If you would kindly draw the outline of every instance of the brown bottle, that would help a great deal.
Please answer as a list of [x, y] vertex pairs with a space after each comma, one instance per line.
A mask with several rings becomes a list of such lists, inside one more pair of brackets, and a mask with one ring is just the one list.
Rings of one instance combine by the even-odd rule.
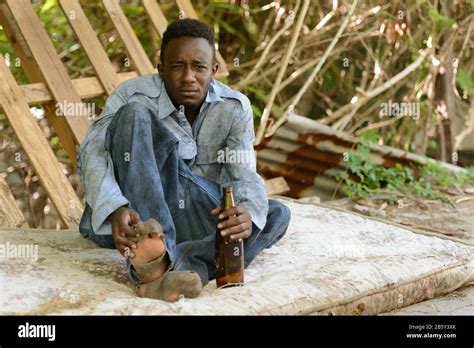
[[[242, 285], [244, 281], [244, 252], [242, 239], [238, 240], [232, 240], [229, 235], [222, 237], [220, 228], [216, 228], [216, 241], [215, 245], [216, 249], [216, 279], [217, 287], [228, 286]], [[235, 207], [232, 187], [223, 187], [222, 205], [222, 209], [225, 210]]]

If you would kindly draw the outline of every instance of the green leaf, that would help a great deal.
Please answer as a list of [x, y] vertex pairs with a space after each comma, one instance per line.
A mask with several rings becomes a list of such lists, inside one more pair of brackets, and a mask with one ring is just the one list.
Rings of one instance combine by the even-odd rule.
[[438, 146], [437, 142], [435, 140], [431, 139], [428, 142], [428, 148], [430, 148], [432, 150], [436, 150]]
[[333, 89], [335, 86], [336, 88], [336, 83], [335, 79], [331, 73], [330, 70], [323, 75], [323, 82], [322, 86], [323, 90], [327, 91]]
[[383, 14], [385, 18], [395, 20], [397, 19], [397, 17], [391, 13], [385, 10], [380, 13]]
[[46, 2], [42, 5], [40, 10], [40, 14], [44, 14], [45, 13], [53, 7], [57, 5], [57, 0], [46, 0]]
[[125, 5], [123, 8], [124, 12], [127, 16], [129, 15], [133, 16], [140, 15], [144, 13], [144, 8], [139, 6]]
[[255, 118], [260, 118], [262, 114], [262, 111], [255, 105], [253, 104], [251, 105], [254, 117]]
[[0, 54], [1, 54], [5, 55], [6, 53], [11, 54], [13, 54], [13, 51], [9, 45], [5, 43], [0, 41]]
[[450, 27], [455, 23], [455, 20], [449, 17], [440, 14], [438, 11], [432, 9], [429, 11], [429, 15], [434, 22], [436, 26], [437, 31], [441, 32]]
[[242, 9], [242, 7], [240, 6], [227, 3], [223, 2], [216, 2], [212, 5], [214, 5], [214, 7], [227, 10], [232, 13], [237, 14], [241, 13]]
[[219, 21], [220, 26], [222, 26], [225, 30], [231, 34], [235, 34], [237, 33], [236, 29], [235, 29], [225, 21]]
[[474, 93], [474, 80], [471, 74], [465, 70], [461, 68], [458, 71], [457, 78], [457, 82], [461, 88], [465, 91], [469, 93]]
[[361, 134], [361, 138], [364, 145], [368, 145], [373, 144], [378, 142], [379, 138], [379, 136], [375, 130], [371, 129], [366, 131]]
[[50, 141], [51, 146], [55, 147], [59, 145], [59, 138], [57, 136], [53, 136]]

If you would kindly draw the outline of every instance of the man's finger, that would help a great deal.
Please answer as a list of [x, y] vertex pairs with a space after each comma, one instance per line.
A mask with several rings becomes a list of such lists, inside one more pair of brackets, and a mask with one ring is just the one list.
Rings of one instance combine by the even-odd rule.
[[117, 248], [122, 255], [124, 252], [124, 248], [127, 247], [131, 249], [132, 251], [136, 249], [136, 245], [131, 241], [127, 238], [119, 236], [117, 236], [116, 240], [115, 240]]
[[244, 231], [244, 232], [236, 234], [233, 234], [229, 237], [233, 240], [245, 239], [251, 236], [251, 231], [252, 230], [248, 229]]
[[248, 223], [243, 223], [226, 229], [221, 231], [221, 233], [223, 236], [228, 235], [232, 235], [242, 233], [249, 229], [249, 227], [250, 227]]
[[247, 221], [247, 218], [243, 215], [239, 215], [241, 216], [233, 217], [229, 218], [228, 220], [220, 221], [217, 226], [218, 228], [223, 229], [238, 225], [243, 223]]
[[235, 207], [222, 211], [219, 216], [219, 219], [223, 219], [234, 215], [238, 215], [243, 214], [247, 212], [247, 209], [243, 207], [238, 206], [236, 207]]
[[135, 224], [136, 224], [140, 221], [140, 217], [138, 213], [134, 210], [133, 209], [130, 213], [130, 217], [132, 225]]
[[136, 246], [134, 242], [125, 237], [117, 236], [116, 240], [116, 244], [121, 247], [122, 250], [124, 247], [128, 247], [131, 249], [135, 250], [136, 248]]
[[218, 208], [213, 208], [215, 209], [211, 210], [211, 214], [214, 215], [218, 215], [221, 211], [222, 210], [221, 207], [216, 207]]
[[132, 227], [126, 225], [122, 225], [118, 227], [119, 231], [119, 235], [127, 237], [127, 236], [131, 237], [135, 237], [137, 233]]

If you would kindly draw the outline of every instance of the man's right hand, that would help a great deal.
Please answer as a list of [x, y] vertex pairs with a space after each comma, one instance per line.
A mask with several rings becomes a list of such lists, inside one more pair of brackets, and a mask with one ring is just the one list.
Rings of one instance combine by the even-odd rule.
[[139, 214], [134, 210], [127, 207], [123, 206], [114, 211], [110, 216], [110, 220], [112, 224], [112, 235], [117, 249], [122, 255], [127, 256], [125, 253], [127, 247], [129, 250], [129, 256], [133, 258], [134, 256], [134, 251], [137, 247], [136, 243], [135, 243], [128, 239], [128, 237], [135, 237], [137, 232], [135, 232], [132, 226], [140, 221]]

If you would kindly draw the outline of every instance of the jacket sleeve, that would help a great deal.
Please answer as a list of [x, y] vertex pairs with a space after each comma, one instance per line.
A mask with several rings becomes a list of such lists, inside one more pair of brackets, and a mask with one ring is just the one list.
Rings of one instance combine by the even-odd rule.
[[265, 189], [264, 181], [256, 171], [256, 161], [253, 143], [255, 136], [253, 126], [253, 118], [250, 103], [246, 98], [243, 109], [236, 113], [226, 141], [226, 150], [229, 155], [224, 162], [221, 172], [221, 192], [223, 186], [233, 185], [235, 204], [246, 207], [249, 211], [253, 222], [261, 231], [265, 225], [268, 211], [268, 198]]
[[111, 213], [121, 206], [129, 204], [128, 200], [124, 197], [118, 184], [115, 179], [112, 160], [110, 155], [105, 148], [105, 139], [107, 128], [119, 107], [125, 104], [125, 100], [118, 94], [112, 94], [107, 100], [105, 107], [99, 118], [92, 124], [85, 138], [80, 147], [78, 155], [78, 164], [77, 168], [79, 173], [85, 194], [85, 199], [92, 211], [91, 224], [93, 231], [97, 234], [111, 234], [111, 227], [103, 228], [104, 222]]

